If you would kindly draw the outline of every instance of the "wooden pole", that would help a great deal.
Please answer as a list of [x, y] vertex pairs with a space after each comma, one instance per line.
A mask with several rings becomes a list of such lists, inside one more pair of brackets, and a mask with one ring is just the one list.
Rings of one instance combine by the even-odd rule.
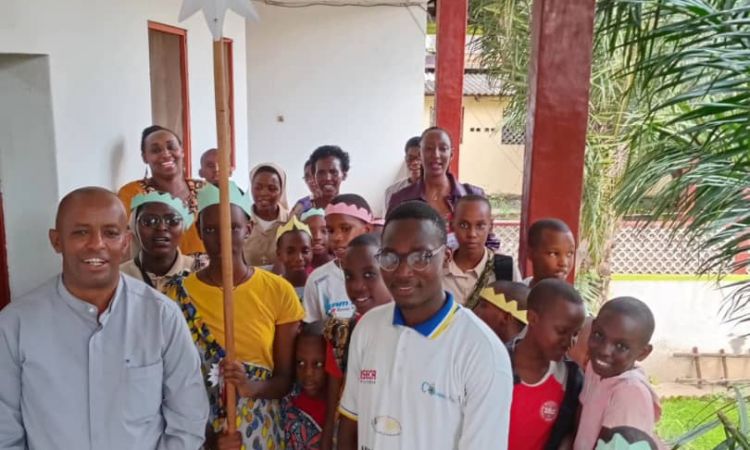
[[[227, 90], [226, 64], [223, 40], [213, 42], [214, 75], [217, 135], [219, 162], [220, 216], [220, 234], [224, 315], [226, 360], [231, 362], [235, 359], [233, 307], [233, 282], [232, 243], [229, 192], [230, 150], [229, 145], [230, 139], [229, 132]], [[231, 434], [236, 431], [236, 392], [234, 386], [230, 384], [225, 384], [227, 425], [227, 433]]]

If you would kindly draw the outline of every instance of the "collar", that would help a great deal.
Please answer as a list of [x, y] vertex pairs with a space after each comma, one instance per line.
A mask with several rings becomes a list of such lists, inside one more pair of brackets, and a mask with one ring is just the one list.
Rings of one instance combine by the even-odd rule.
[[459, 277], [464, 278], [471, 274], [478, 278], [483, 272], [489, 256], [490, 250], [486, 248], [485, 249], [484, 255], [476, 266], [466, 271], [462, 270], [455, 262], [452, 258], [447, 268], [446, 273], [455, 277]]
[[[453, 175], [449, 171], [445, 174], [448, 178], [450, 186], [450, 192], [448, 196], [452, 203], [455, 203], [456, 199], [467, 195], [468, 193], [462, 184], [458, 183]], [[420, 199], [426, 202], [427, 200], [425, 194], [425, 185], [424, 178], [420, 178], [418, 181], [410, 185], [418, 189]]]
[[68, 290], [64, 284], [62, 274], [59, 274], [57, 284], [57, 293], [63, 300], [73, 311], [86, 320], [95, 322], [104, 326], [115, 309], [120, 302], [119, 300], [123, 292], [123, 282], [121, 274], [118, 285], [106, 310], [99, 315], [97, 307], [76, 297]]
[[460, 310], [460, 305], [455, 302], [452, 293], [445, 291], [446, 297], [443, 306], [430, 318], [424, 322], [411, 327], [406, 324], [402, 312], [398, 306], [394, 306], [393, 325], [408, 327], [413, 329], [428, 339], [435, 339], [446, 330], [455, 317], [456, 311]]

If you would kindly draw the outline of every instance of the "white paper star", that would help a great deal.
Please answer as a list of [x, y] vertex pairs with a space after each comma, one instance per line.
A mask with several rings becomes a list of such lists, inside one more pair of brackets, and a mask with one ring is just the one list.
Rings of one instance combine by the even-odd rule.
[[223, 25], [225, 16], [227, 9], [230, 9], [239, 15], [248, 19], [257, 20], [258, 16], [256, 11], [250, 0], [184, 0], [180, 11], [179, 20], [181, 22], [192, 16], [200, 10], [202, 11], [213, 37], [215, 41], [221, 40], [223, 33]]

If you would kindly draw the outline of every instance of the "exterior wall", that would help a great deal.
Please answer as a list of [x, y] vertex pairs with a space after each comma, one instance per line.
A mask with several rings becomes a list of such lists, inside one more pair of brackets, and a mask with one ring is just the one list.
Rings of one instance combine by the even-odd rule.
[[[724, 299], [731, 295], [732, 289], [725, 282], [722, 287], [709, 280], [650, 280], [645, 277], [639, 281], [616, 280], [611, 283], [609, 299], [620, 296], [633, 296], [647, 303], [655, 316], [656, 326], [652, 342], [654, 350], [643, 364], [650, 377], [656, 382], [672, 382], [679, 378], [695, 378], [695, 369], [690, 358], [674, 358], [673, 353], [687, 353], [695, 346], [703, 353], [718, 353], [721, 348], [729, 354], [740, 354], [749, 355], [750, 342], [741, 336], [750, 334], [750, 328], [747, 324], [735, 326], [723, 322], [720, 307]], [[732, 379], [750, 378], [750, 358], [740, 359], [729, 359], [729, 374]], [[702, 358], [703, 378], [718, 380], [721, 376], [720, 360], [716, 358]]]
[[351, 154], [352, 164], [348, 179], [342, 184], [342, 192], [355, 192], [364, 195], [378, 213], [382, 208], [384, 190], [394, 181], [403, 162], [403, 147], [407, 139], [421, 132], [420, 112], [423, 107], [424, 83], [424, 11], [414, 7], [409, 11], [402, 7], [376, 7], [370, 8], [340, 7], [276, 8], [256, 3], [261, 20], [247, 25], [247, 47], [249, 114], [249, 155], [251, 166], [264, 161], [274, 161], [288, 170], [290, 203], [308, 193], [302, 179], [304, 161], [317, 146], [335, 143]]
[[[200, 13], [184, 23], [177, 23], [181, 0], [137, 0], [100, 2], [92, 0], [5, 0], [0, 8], [0, 54], [47, 55], [48, 81], [29, 80], [30, 93], [47, 98], [35, 98], [31, 104], [14, 97], [1, 96], [0, 103], [11, 102], [19, 111], [9, 129], [0, 126], [0, 146], [12, 142], [0, 151], [13, 153], [10, 159], [3, 154], [1, 181], [3, 186], [12, 296], [16, 296], [52, 275], [59, 267], [59, 261], [48, 244], [46, 230], [51, 228], [57, 200], [71, 190], [86, 185], [97, 185], [115, 189], [126, 182], [143, 176], [145, 168], [140, 156], [140, 131], [151, 123], [148, 31], [147, 22], [151, 20], [188, 29], [188, 57], [193, 171], [196, 176], [202, 150], [216, 145], [215, 131], [211, 35]], [[226, 14], [225, 35], [234, 41], [235, 114], [238, 173], [247, 173], [247, 104], [245, 50], [245, 20], [233, 14]], [[47, 116], [29, 113], [47, 104]], [[25, 176], [19, 189], [17, 174]], [[10, 73], [8, 67], [1, 67], [4, 76]]]
[[[147, 23], [150, 20], [188, 29], [188, 60], [193, 172], [197, 176], [201, 151], [216, 145], [211, 36], [201, 14], [197, 14], [183, 23], [177, 23], [181, 0], [133, 0], [121, 2], [99, 2], [92, 0], [10, 0], [4, 2], [0, 16], [0, 53], [42, 54], [50, 56], [50, 75], [60, 196], [82, 185], [99, 185], [115, 189], [126, 182], [143, 176], [145, 167], [140, 157], [140, 131], [151, 123], [148, 32]], [[247, 172], [247, 132], [247, 108], [245, 49], [245, 20], [228, 12], [225, 23], [225, 36], [234, 40], [235, 109], [237, 164], [239, 173]]]
[[[461, 180], [483, 187], [488, 194], [508, 194], [521, 195], [524, 158], [524, 145], [501, 145], [501, 134], [503, 110], [508, 101], [497, 97], [482, 97], [464, 96], [463, 134], [460, 149], [459, 176]], [[434, 106], [434, 96], [425, 96], [424, 126], [429, 126], [432, 122], [432, 110]]]

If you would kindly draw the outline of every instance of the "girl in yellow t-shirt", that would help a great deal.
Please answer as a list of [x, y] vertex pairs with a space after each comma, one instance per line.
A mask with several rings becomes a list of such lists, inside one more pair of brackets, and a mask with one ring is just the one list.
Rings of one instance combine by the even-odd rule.
[[[241, 444], [246, 448], [280, 449], [284, 445], [279, 400], [290, 392], [294, 375], [294, 340], [304, 313], [293, 287], [284, 279], [265, 270], [248, 266], [243, 256], [243, 242], [249, 235], [250, 199], [230, 181], [231, 223], [232, 234], [234, 323], [236, 362], [223, 361], [225, 340], [223, 314], [221, 257], [220, 259], [218, 188], [209, 184], [198, 193], [198, 230], [203, 240], [210, 263], [207, 268], [174, 283], [168, 294], [180, 303], [203, 361], [203, 369], [211, 405], [207, 446], [212, 449], [218, 440]], [[225, 410], [217, 377], [220, 372], [224, 382], [233, 384], [237, 390], [238, 434], [228, 435], [221, 432], [225, 429]]]

